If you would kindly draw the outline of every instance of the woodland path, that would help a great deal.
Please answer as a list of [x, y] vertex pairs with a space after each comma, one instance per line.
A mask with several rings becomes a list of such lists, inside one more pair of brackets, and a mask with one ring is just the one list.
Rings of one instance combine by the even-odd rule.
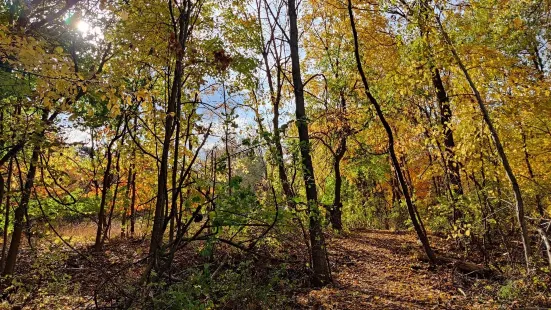
[[494, 309], [498, 308], [494, 300], [487, 296], [477, 296], [476, 289], [470, 290], [458, 282], [458, 277], [450, 267], [433, 268], [419, 260], [419, 246], [413, 234], [405, 233], [398, 233], [387, 231], [354, 231], [353, 234], [332, 238], [329, 252], [332, 262], [334, 284], [319, 290], [314, 290], [298, 298], [299, 303], [310, 309]]

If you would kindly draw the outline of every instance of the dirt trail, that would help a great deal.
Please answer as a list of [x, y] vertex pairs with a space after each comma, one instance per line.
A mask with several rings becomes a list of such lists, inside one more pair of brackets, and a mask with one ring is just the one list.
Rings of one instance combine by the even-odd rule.
[[415, 253], [419, 247], [413, 235], [381, 231], [356, 231], [351, 235], [331, 239], [329, 252], [332, 262], [334, 284], [319, 290], [314, 290], [298, 298], [299, 302], [307, 308], [320, 309], [493, 309], [498, 307], [492, 299], [479, 296], [469, 296], [476, 294], [460, 288], [459, 284], [454, 282], [454, 274], [452, 269], [444, 267], [433, 269], [427, 264], [420, 261]]

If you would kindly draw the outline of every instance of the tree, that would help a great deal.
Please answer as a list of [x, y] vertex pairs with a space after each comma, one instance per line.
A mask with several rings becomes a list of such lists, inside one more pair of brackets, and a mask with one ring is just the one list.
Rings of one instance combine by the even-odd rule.
[[364, 92], [370, 103], [374, 106], [376, 113], [386, 132], [388, 140], [388, 146], [389, 154], [403, 194], [413, 226], [422, 244], [426, 254], [432, 263], [436, 263], [437, 259], [431, 247], [427, 236], [422, 227], [409, 193], [408, 187], [394, 148], [394, 136], [392, 130], [383, 113], [380, 105], [373, 95], [371, 94], [368, 82], [363, 68], [359, 51], [359, 47], [358, 36], [355, 24], [353, 8], [351, 0], [348, 0], [348, 9], [354, 42], [354, 52], [358, 70], [364, 86]]
[[531, 252], [526, 225], [526, 221], [524, 217], [524, 204], [521, 191], [518, 182], [509, 162], [508, 158], [505, 152], [499, 136], [495, 128], [491, 118], [480, 93], [463, 62], [456, 50], [453, 43], [444, 28], [438, 16], [437, 17], [437, 21], [445, 41], [448, 45], [453, 56], [468, 82], [468, 83], [474, 94], [479, 107], [482, 113], [484, 121], [490, 132], [498, 154], [508, 178], [514, 193], [517, 219], [519, 223], [527, 270], [530, 270]]
[[296, 125], [298, 130], [299, 136], [302, 172], [305, 186], [306, 196], [309, 214], [309, 227], [311, 248], [312, 264], [314, 273], [313, 284], [317, 286], [321, 286], [329, 283], [331, 279], [329, 271], [328, 260], [326, 253], [324, 236], [322, 231], [321, 222], [314, 171], [310, 151], [310, 144], [308, 130], [308, 121], [305, 108], [303, 84], [301, 74], [298, 41], [297, 8], [294, 0], [288, 0], [288, 12], [290, 24], [289, 41], [292, 66], [293, 87], [295, 99], [296, 111]]

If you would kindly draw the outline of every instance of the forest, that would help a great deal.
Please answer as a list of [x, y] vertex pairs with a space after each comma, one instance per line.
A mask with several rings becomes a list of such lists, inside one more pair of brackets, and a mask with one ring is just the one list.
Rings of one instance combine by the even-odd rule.
[[0, 6], [0, 309], [551, 309], [551, 116], [551, 0], [2, 0]]

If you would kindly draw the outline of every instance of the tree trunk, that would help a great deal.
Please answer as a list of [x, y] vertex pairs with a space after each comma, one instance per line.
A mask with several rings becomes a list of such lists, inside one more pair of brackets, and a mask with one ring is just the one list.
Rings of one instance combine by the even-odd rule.
[[320, 212], [317, 199], [317, 192], [313, 167], [310, 151], [310, 147], [308, 129], [308, 122], [305, 110], [304, 93], [300, 67], [298, 40], [297, 11], [295, 0], [288, 0], [288, 13], [290, 21], [290, 33], [289, 40], [292, 65], [292, 74], [296, 108], [296, 124], [299, 135], [301, 159], [301, 164], [306, 191], [309, 215], [309, 226], [313, 273], [313, 286], [322, 286], [328, 284], [331, 280], [329, 268], [328, 259], [326, 255], [325, 242], [321, 224]]
[[[104, 243], [108, 236], [110, 237], [111, 225], [117, 198], [120, 184], [120, 152], [121, 151], [117, 152], [116, 168], [115, 168], [117, 179], [111, 203], [111, 206], [107, 223], [104, 229], [104, 231], [103, 235], [101, 239], [101, 245], [102, 247]], [[122, 145], [124, 142], [124, 138], [121, 142]]]
[[359, 50], [358, 36], [355, 24], [352, 4], [352, 0], [348, 0], [348, 10], [354, 41], [354, 52], [358, 71], [362, 80], [364, 87], [365, 94], [375, 109], [378, 117], [382, 124], [386, 132], [388, 139], [388, 144], [389, 152], [403, 195], [405, 199], [409, 215], [415, 230], [431, 263], [436, 263], [437, 261], [436, 257], [429, 243], [428, 237], [424, 233], [421, 225], [416, 215], [416, 210], [409, 193], [408, 186], [405, 179], [396, 154], [394, 146], [394, 138], [392, 130], [383, 113], [381, 107], [378, 102], [373, 96], [370, 91], [369, 86], [361, 61]]
[[[180, 135], [181, 127], [180, 123], [181, 119], [181, 90], [179, 87], [176, 101], [177, 101], [175, 118], [177, 119], [175, 126], [175, 132], [173, 162], [171, 189], [171, 194], [169, 231], [169, 241], [171, 244], [174, 239], [176, 217], [178, 194], [178, 188], [177, 190], [178, 182], [177, 178], [178, 174], [178, 167], [180, 140]], [[183, 166], [182, 169], [186, 169]]]
[[342, 222], [342, 199], [341, 195], [342, 189], [342, 178], [340, 166], [340, 163], [346, 151], [347, 138], [345, 133], [343, 133], [343, 137], [341, 137], [337, 151], [335, 155], [334, 162], [335, 184], [334, 195], [334, 199], [332, 207], [330, 210], [330, 219], [333, 229], [339, 231], [343, 229]]
[[121, 238], [125, 238], [126, 237], [127, 229], [127, 216], [131, 193], [131, 187], [133, 171], [133, 164], [131, 164], [128, 171], [127, 182], [125, 199], [123, 209], [121, 223]]
[[111, 181], [112, 176], [110, 172], [112, 164], [112, 149], [114, 144], [119, 136], [118, 132], [120, 124], [119, 122], [115, 135], [109, 143], [107, 147], [107, 159], [105, 170], [103, 174], [103, 184], [101, 194], [101, 198], [98, 215], [98, 225], [97, 227], [94, 248], [95, 251], [101, 251], [102, 245], [102, 234], [106, 225], [106, 218], [105, 211], [106, 201], [109, 189], [111, 185]]
[[[6, 207], [4, 220], [3, 235], [3, 242], [2, 251], [0, 259], [0, 270], [3, 268], [5, 252], [7, 242], [8, 234], [7, 232], [9, 228], [9, 216], [10, 218], [9, 205], [7, 204], [4, 206]], [[5, 181], [3, 177], [0, 172], [0, 205], [2, 205], [3, 199], [6, 192], [5, 189]]]
[[228, 181], [227, 179], [228, 189], [228, 193], [231, 197], [232, 191], [231, 181], [232, 177], [232, 166], [230, 150], [229, 145], [230, 141], [230, 127], [232, 120], [233, 110], [228, 111], [228, 103], [226, 97], [226, 93], [225, 80], [222, 83], [224, 113], [225, 117], [224, 124], [224, 142], [225, 150], [224, 148], [226, 159], [227, 171]]
[[[429, 18], [428, 4], [424, 2], [421, 6], [421, 19], [419, 25], [422, 38], [426, 40], [427, 50], [427, 54], [429, 69], [431, 73], [431, 80], [436, 92], [436, 96], [440, 109], [440, 123], [443, 129], [444, 141], [444, 155], [446, 167], [448, 174], [452, 192], [452, 200], [456, 200], [457, 196], [463, 194], [463, 188], [461, 183], [459, 163], [455, 159], [455, 151], [454, 153], [455, 144], [453, 134], [450, 125], [452, 121], [452, 113], [449, 99], [441, 77], [440, 71], [434, 64], [433, 56], [429, 42], [429, 32], [426, 26]], [[460, 212], [456, 211], [454, 206], [454, 220], [456, 220]]]
[[[168, 199], [168, 165], [171, 140], [174, 132], [174, 120], [179, 96], [182, 85], [183, 65], [183, 57], [185, 50], [186, 40], [187, 42], [189, 16], [191, 8], [188, 7], [189, 3], [187, 1], [184, 5], [185, 9], [181, 11], [175, 26], [178, 30], [176, 54], [176, 61], [173, 80], [170, 94], [168, 99], [164, 130], [164, 138], [162, 146], [162, 152], [158, 175], [157, 198], [155, 208], [149, 253], [152, 267], [158, 267], [159, 259], [159, 251], [162, 245], [165, 228], [166, 207]], [[149, 267], [147, 273], [151, 271]]]
[[[347, 136], [349, 133], [348, 122], [346, 122], [344, 127], [340, 132], [341, 136], [339, 142], [336, 152], [334, 154], [334, 166], [335, 180], [334, 199], [332, 208], [330, 210], [330, 219], [333, 229], [339, 231], [343, 229], [342, 222], [342, 199], [341, 195], [342, 189], [342, 179], [340, 167], [340, 163], [344, 156], [347, 150]], [[341, 90], [339, 95], [340, 97], [340, 107], [342, 111], [346, 120], [346, 101], [343, 89]], [[335, 77], [338, 78], [338, 72]]]
[[[283, 148], [281, 142], [281, 136], [279, 126], [279, 107], [281, 99], [281, 67], [280, 63], [276, 63], [277, 69], [277, 75], [275, 88], [268, 60], [268, 53], [264, 50], [263, 55], [268, 85], [270, 92], [270, 98], [273, 108], [273, 115], [272, 122], [274, 130], [274, 140], [273, 138], [276, 162], [278, 170], [278, 174], [287, 203], [294, 206], [293, 198], [294, 194], [289, 182], [283, 159]], [[279, 59], [275, 60], [279, 62]]]
[[11, 186], [11, 182], [13, 170], [13, 157], [9, 162], [8, 167], [6, 184], [4, 193], [6, 197], [5, 208], [5, 213], [3, 233], [3, 240], [2, 251], [0, 261], [0, 270], [3, 270], [8, 242], [8, 234], [10, 219], [10, 200], [11, 196], [10, 194]]
[[130, 206], [130, 236], [134, 238], [135, 230], [135, 219], [136, 217], [135, 213], [136, 195], [136, 172], [134, 172], [132, 178], [132, 185], [131, 183], [132, 189], [131, 199]]
[[457, 195], [463, 195], [463, 188], [461, 183], [459, 163], [456, 162], [454, 149], [455, 147], [453, 132], [450, 127], [452, 120], [452, 113], [449, 100], [442, 81], [439, 70], [431, 65], [431, 73], [433, 85], [436, 89], [437, 97], [440, 107], [440, 122], [443, 128], [445, 152], [446, 164], [448, 171], [453, 194], [455, 199]]
[[25, 226], [24, 221], [33, 187], [39, 156], [41, 149], [38, 141], [33, 148], [30, 164], [20, 201], [19, 206], [15, 209], [14, 216], [13, 232], [10, 245], [6, 259], [3, 275], [12, 275], [14, 271], [21, 241], [22, 233]]
[[[528, 170], [529, 176], [531, 181], [536, 182], [536, 180], [530, 160], [530, 155], [528, 152], [527, 143], [527, 139], [526, 134], [521, 125], [521, 132], [523, 144], [523, 149], [525, 162]], [[539, 214], [542, 219], [545, 215], [544, 207], [542, 201], [541, 195], [538, 193], [535, 194], [536, 206]]]
[[538, 231], [540, 235], [545, 246], [545, 252], [547, 256], [548, 264], [549, 262], [549, 266], [551, 269], [551, 241], [550, 241], [546, 231], [541, 228], [538, 228]]
[[335, 182], [334, 199], [332, 207], [330, 210], [330, 218], [331, 224], [334, 229], [338, 231], [342, 230], [342, 203], [341, 198], [342, 178], [340, 170], [340, 165], [339, 161], [335, 160], [334, 166], [335, 176]]

